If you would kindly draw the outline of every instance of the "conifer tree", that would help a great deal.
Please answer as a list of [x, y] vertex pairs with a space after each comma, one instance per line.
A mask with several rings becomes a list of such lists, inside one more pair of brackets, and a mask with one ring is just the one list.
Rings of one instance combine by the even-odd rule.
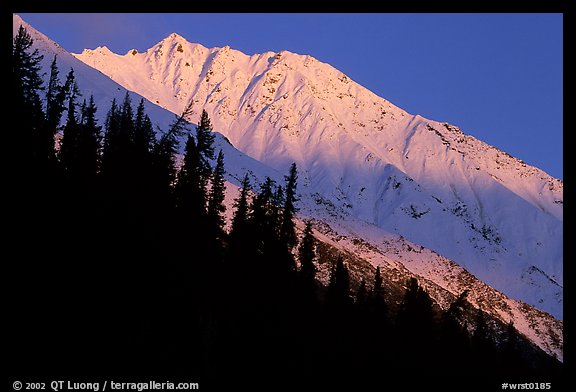
[[172, 191], [176, 178], [177, 172], [175, 159], [180, 138], [189, 131], [188, 126], [188, 119], [192, 112], [192, 101], [184, 110], [181, 115], [176, 117], [167, 132], [163, 133], [155, 144], [153, 154], [153, 176], [152, 180], [155, 194], [163, 205], [172, 205]]
[[50, 68], [49, 80], [46, 93], [46, 114], [47, 122], [54, 125], [54, 128], [58, 127], [56, 119], [59, 120], [62, 113], [65, 108], [62, 99], [57, 99], [62, 96], [64, 91], [59, 79], [59, 70], [57, 64], [57, 56], [54, 55]]
[[460, 332], [466, 329], [466, 322], [465, 316], [470, 308], [470, 304], [467, 299], [469, 291], [468, 290], [464, 290], [443, 314], [444, 324], [449, 326], [450, 330], [452, 328], [454, 333]]
[[[242, 181], [242, 187], [239, 195], [234, 202], [234, 212], [229, 237], [229, 244], [227, 258], [228, 269], [230, 272], [229, 276], [232, 278], [229, 287], [233, 289], [236, 293], [241, 293], [245, 294], [249, 291], [257, 292], [256, 284], [259, 283], [253, 279], [259, 274], [252, 271], [257, 268], [258, 260], [258, 255], [256, 251], [258, 243], [255, 233], [254, 226], [252, 219], [253, 216], [251, 208], [251, 186], [248, 174], [246, 173]], [[242, 262], [244, 260], [250, 260], [251, 262], [247, 264]], [[248, 289], [246, 285], [252, 285]], [[240, 299], [236, 296], [236, 300]]]
[[201, 154], [205, 165], [210, 166], [208, 160], [214, 159], [214, 146], [213, 146], [215, 138], [214, 134], [212, 132], [213, 128], [209, 117], [206, 111], [203, 109], [201, 116], [200, 121], [196, 129], [196, 141], [197, 147]]
[[432, 301], [429, 296], [418, 283], [417, 278], [410, 278], [407, 287], [401, 307], [398, 315], [400, 324], [409, 329], [429, 329], [433, 323], [433, 317]]
[[254, 235], [258, 238], [260, 243], [266, 242], [268, 238], [276, 236], [275, 223], [273, 220], [275, 208], [277, 208], [273, 205], [274, 189], [273, 191], [274, 182], [270, 177], [266, 177], [264, 183], [261, 185], [259, 193], [254, 198], [252, 204], [252, 223], [255, 231]]
[[379, 265], [376, 269], [373, 288], [372, 291], [374, 297], [383, 297], [384, 293], [383, 285], [383, 281], [380, 270], [380, 269]]
[[290, 252], [295, 245], [297, 240], [295, 226], [293, 220], [296, 210], [295, 204], [298, 200], [296, 195], [297, 179], [298, 177], [296, 164], [292, 163], [288, 176], [285, 176], [286, 185], [285, 190], [284, 207], [282, 213], [280, 232], [280, 236], [285, 245]]
[[253, 198], [251, 207], [250, 228], [252, 231], [251, 250], [255, 256], [254, 261], [254, 270], [258, 276], [261, 276], [260, 281], [264, 282], [271, 279], [270, 272], [274, 271], [274, 279], [278, 278], [279, 274], [282, 275], [280, 266], [284, 264], [282, 259], [278, 257], [277, 214], [277, 208], [273, 202], [275, 193], [274, 188], [274, 182], [270, 177], [266, 177], [264, 182], [260, 185], [260, 190], [257, 195]]
[[91, 95], [88, 103], [84, 100], [81, 110], [82, 116], [78, 138], [78, 167], [79, 176], [84, 185], [93, 188], [96, 184], [96, 180], [100, 165], [101, 139], [102, 141], [101, 131], [102, 127], [98, 125], [96, 117], [97, 108], [94, 102], [93, 96]]
[[398, 311], [396, 324], [398, 333], [401, 340], [405, 342], [402, 348], [400, 360], [405, 362], [402, 366], [408, 366], [408, 363], [413, 363], [415, 368], [422, 368], [426, 366], [427, 362], [431, 360], [433, 355], [434, 340], [436, 335], [436, 326], [433, 308], [433, 303], [430, 297], [424, 289], [420, 286], [415, 278], [410, 278], [407, 285], [403, 300]]
[[130, 201], [130, 205], [135, 207], [133, 203], [135, 199], [133, 158], [134, 156], [133, 133], [133, 115], [130, 98], [128, 93], [126, 93], [122, 106], [119, 106], [114, 98], [111, 107], [107, 115], [105, 126], [105, 134], [102, 158], [102, 179], [109, 195], [116, 201]]
[[440, 344], [443, 349], [439, 356], [446, 364], [450, 364], [454, 367], [460, 367], [464, 359], [468, 358], [470, 346], [469, 338], [467, 328], [466, 315], [470, 307], [470, 305], [467, 299], [468, 290], [464, 290], [450, 306], [447, 310], [442, 313], [441, 321], [439, 326], [440, 328]]
[[16, 103], [28, 106], [28, 108], [34, 108], [35, 110], [29, 114], [34, 115], [34, 112], [41, 112], [40, 98], [38, 92], [43, 90], [43, 82], [40, 73], [41, 67], [40, 63], [43, 57], [36, 48], [32, 50], [33, 40], [27, 30], [21, 25], [16, 36], [13, 38], [12, 53], [12, 74], [13, 92], [16, 99]]
[[155, 136], [150, 118], [146, 113], [144, 103], [144, 99], [141, 99], [137, 108], [136, 112], [134, 128], [135, 129], [134, 138], [135, 149], [140, 152], [138, 154], [146, 155], [150, 154], [154, 144]]
[[25, 153], [24, 157], [18, 167], [22, 167], [23, 173], [28, 173], [33, 176], [32, 183], [42, 179], [46, 174], [47, 167], [52, 165], [54, 153], [54, 141], [45, 134], [44, 117], [39, 93], [43, 88], [43, 81], [40, 73], [43, 56], [39, 53], [38, 49], [32, 49], [33, 39], [24, 27], [20, 26], [17, 35], [13, 38], [12, 51], [12, 76], [13, 114], [18, 120], [18, 131], [14, 133], [18, 141], [15, 145], [22, 146]]
[[366, 285], [366, 279], [362, 278], [356, 293], [355, 303], [362, 308], [366, 305], [368, 298], [368, 291]]
[[216, 238], [221, 238], [224, 231], [224, 217], [223, 215], [226, 209], [224, 204], [225, 192], [225, 187], [224, 176], [225, 172], [224, 163], [224, 156], [222, 150], [220, 150], [217, 158], [217, 162], [212, 177], [212, 185], [209, 196], [207, 210], [208, 220], [209, 224], [212, 228], [213, 234]]
[[351, 304], [350, 289], [350, 280], [349, 271], [346, 265], [344, 264], [342, 256], [339, 257], [335, 266], [332, 270], [328, 287], [328, 299], [331, 305], [336, 308], [344, 309]]
[[385, 310], [384, 294], [383, 281], [380, 270], [380, 267], [378, 266], [375, 273], [373, 287], [370, 293], [369, 297], [369, 301], [371, 306], [375, 311], [380, 312], [384, 312]]
[[[195, 143], [198, 156], [197, 171], [199, 175], [198, 180], [198, 188], [203, 196], [206, 204], [208, 196], [208, 184], [213, 171], [209, 160], [214, 160], [214, 143], [215, 137], [211, 130], [213, 130], [211, 122], [206, 111], [203, 109], [200, 120], [196, 128], [196, 138]], [[187, 117], [191, 115], [192, 111], [192, 101], [187, 109], [188, 113], [186, 115]]]
[[46, 94], [45, 129], [45, 134], [47, 138], [47, 145], [52, 143], [51, 148], [48, 149], [54, 150], [54, 137], [58, 130], [63, 112], [65, 109], [65, 105], [66, 93], [70, 86], [62, 86], [59, 79], [59, 71], [57, 65], [57, 56], [55, 55], [51, 64], [49, 80]]
[[515, 327], [512, 318], [506, 326], [505, 339], [502, 349], [501, 356], [501, 365], [500, 369], [505, 375], [511, 374], [518, 375], [526, 366], [525, 361], [522, 356], [521, 347], [521, 335]]
[[282, 235], [283, 213], [281, 208], [285, 201], [285, 194], [283, 185], [277, 185], [273, 193], [271, 203], [270, 213], [269, 215], [270, 225], [273, 229], [276, 245], [280, 246], [280, 244], [288, 250], [288, 246], [284, 239]]
[[[230, 230], [227, 258], [227, 267], [231, 281], [229, 287], [234, 293], [234, 299], [237, 303], [250, 304], [249, 306], [254, 309], [258, 308], [264, 301], [262, 293], [266, 286], [268, 271], [264, 256], [264, 244], [265, 240], [262, 236], [265, 224], [265, 198], [271, 196], [267, 191], [265, 195], [253, 194], [248, 173], [245, 173], [239, 195], [235, 200], [234, 205], [235, 209]], [[272, 182], [270, 182], [263, 189], [268, 189]]]
[[151, 120], [145, 111], [144, 103], [144, 99], [141, 99], [136, 111], [133, 136], [133, 174], [137, 194], [142, 198], [147, 200], [142, 200], [145, 205], [151, 201], [150, 179], [152, 175], [153, 155], [153, 151], [156, 140]]
[[113, 188], [118, 176], [119, 162], [122, 158], [122, 152], [117, 141], [120, 137], [119, 111], [115, 97], [112, 101], [111, 106], [107, 114], [105, 124], [105, 131], [102, 155], [101, 172], [105, 185], [109, 188]]
[[177, 207], [185, 220], [190, 219], [192, 224], [198, 224], [200, 219], [205, 215], [206, 195], [206, 190], [202, 181], [201, 164], [201, 159], [193, 136], [188, 134], [185, 146], [185, 153], [182, 164], [177, 176], [177, 182], [175, 188]]
[[242, 242], [240, 238], [246, 238], [249, 222], [250, 205], [249, 200], [249, 194], [251, 187], [248, 173], [246, 173], [242, 181], [242, 187], [239, 195], [234, 204], [235, 211], [232, 222], [230, 233], [230, 241], [236, 241], [240, 244]]
[[130, 155], [127, 159], [131, 159], [133, 154], [133, 147], [132, 147], [134, 136], [134, 114], [131, 99], [128, 90], [125, 95], [124, 100], [120, 108], [119, 127], [125, 135], [125, 142], [127, 143], [126, 152]]
[[74, 186], [80, 181], [81, 175], [79, 171], [79, 143], [80, 125], [78, 120], [76, 111], [77, 105], [76, 101], [80, 94], [78, 87], [75, 80], [74, 71], [70, 70], [67, 76], [64, 88], [67, 101], [67, 117], [64, 129], [59, 156], [66, 177], [70, 184]]
[[315, 251], [315, 240], [312, 231], [312, 225], [311, 221], [307, 221], [305, 227], [303, 237], [298, 248], [298, 253], [300, 265], [300, 269], [299, 272], [302, 288], [308, 300], [312, 300], [314, 297], [316, 285], [315, 277], [317, 270], [316, 266], [314, 265]]
[[470, 342], [472, 354], [472, 365], [474, 368], [478, 368], [490, 366], [494, 366], [490, 364], [491, 358], [495, 353], [495, 346], [487, 324], [486, 317], [482, 309], [477, 309], [474, 325], [474, 330], [470, 339]]

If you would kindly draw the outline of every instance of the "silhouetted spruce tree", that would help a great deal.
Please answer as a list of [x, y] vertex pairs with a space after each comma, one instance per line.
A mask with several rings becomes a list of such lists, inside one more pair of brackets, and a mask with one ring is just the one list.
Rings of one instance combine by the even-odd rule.
[[83, 189], [87, 191], [93, 190], [97, 185], [97, 176], [99, 172], [102, 135], [101, 132], [102, 127], [98, 125], [96, 117], [97, 108], [94, 102], [92, 94], [87, 104], [85, 99], [81, 109], [81, 118], [80, 129], [78, 137], [78, 168], [79, 178], [82, 183]]
[[202, 173], [201, 158], [193, 136], [188, 134], [185, 146], [185, 152], [183, 162], [177, 175], [177, 181], [175, 187], [176, 199], [177, 207], [182, 218], [189, 226], [196, 226], [200, 224], [206, 213], [206, 201], [207, 197], [206, 192], [202, 178]]
[[314, 263], [315, 253], [315, 240], [312, 231], [312, 225], [311, 221], [307, 221], [305, 227], [302, 239], [298, 248], [298, 253], [300, 265], [299, 275], [300, 279], [300, 288], [303, 297], [306, 302], [311, 303], [315, 300], [316, 294], [316, 280], [315, 278], [317, 269]]
[[352, 340], [349, 335], [351, 327], [354, 327], [358, 319], [350, 292], [350, 276], [348, 268], [344, 263], [342, 256], [339, 256], [337, 261], [332, 267], [326, 294], [325, 312], [323, 314], [323, 321], [328, 329], [327, 330], [326, 338], [330, 343], [326, 348], [327, 352], [327, 358], [334, 364], [343, 364], [347, 362], [350, 357], [355, 357], [355, 354], [351, 352], [351, 346]]
[[525, 362], [522, 356], [521, 347], [522, 346], [520, 334], [514, 325], [513, 320], [511, 320], [507, 325], [505, 335], [505, 340], [501, 351], [502, 353], [501, 358], [500, 371], [506, 375], [519, 375], [526, 371], [527, 367]]
[[131, 204], [130, 208], [133, 210], [140, 209], [141, 195], [138, 194], [137, 183], [137, 175], [138, 169], [136, 168], [134, 135], [135, 131], [135, 117], [130, 94], [127, 90], [122, 103], [119, 109], [119, 126], [122, 136], [118, 141], [122, 143], [121, 147], [123, 152], [121, 169], [122, 177], [122, 191]]
[[297, 240], [295, 226], [293, 220], [296, 210], [295, 204], [298, 200], [296, 193], [297, 183], [297, 179], [298, 177], [296, 163], [292, 163], [289, 171], [289, 175], [284, 177], [286, 182], [285, 191], [284, 206], [282, 213], [280, 229], [280, 235], [281, 239], [285, 244], [288, 250], [290, 252], [296, 244]]
[[488, 327], [485, 314], [481, 309], [477, 309], [474, 325], [475, 327], [470, 340], [472, 355], [471, 367], [476, 369], [491, 370], [495, 370], [497, 364], [495, 364], [493, 358], [496, 354], [494, 342]]
[[350, 280], [349, 271], [346, 265], [344, 264], [342, 256], [339, 256], [336, 265], [332, 268], [328, 288], [328, 300], [330, 305], [338, 310], [344, 311], [351, 303], [352, 299], [350, 295]]
[[423, 369], [427, 367], [432, 359], [432, 351], [437, 333], [432, 300], [425, 290], [420, 286], [415, 278], [410, 278], [397, 317], [397, 332], [399, 335], [399, 342], [403, 342], [400, 359], [400, 367], [411, 366], [416, 368]]
[[[391, 324], [389, 317], [389, 310], [385, 300], [385, 292], [383, 284], [383, 279], [381, 274], [380, 267], [377, 267], [375, 272], [373, 285], [368, 297], [366, 309], [367, 309], [369, 322], [375, 333], [381, 333], [389, 331]], [[379, 347], [379, 349], [384, 349], [384, 347]], [[385, 348], [387, 351], [388, 347]]]
[[383, 281], [380, 270], [380, 267], [378, 266], [375, 272], [373, 288], [372, 289], [369, 296], [369, 300], [370, 306], [377, 310], [379, 312], [385, 312], [384, 292]]
[[135, 190], [144, 206], [154, 202], [150, 181], [153, 171], [153, 151], [156, 140], [151, 120], [145, 111], [144, 99], [141, 99], [136, 111], [133, 136], [133, 171]]
[[278, 239], [279, 240], [283, 239], [282, 235], [283, 213], [281, 207], [285, 201], [285, 193], [283, 185], [277, 185], [273, 193], [272, 202], [272, 206], [275, 207], [271, 209], [271, 221], [275, 229], [275, 234]]
[[66, 123], [64, 127], [61, 145], [59, 153], [60, 161], [64, 170], [66, 181], [74, 189], [81, 180], [82, 174], [79, 170], [79, 162], [80, 158], [79, 143], [80, 125], [78, 120], [76, 111], [77, 105], [76, 99], [81, 95], [75, 80], [74, 71], [71, 69], [67, 76], [65, 87], [65, 93], [67, 101], [67, 116]]
[[214, 159], [214, 143], [215, 137], [211, 130], [213, 130], [211, 122], [206, 111], [203, 109], [200, 120], [196, 128], [196, 145], [199, 156], [199, 171], [200, 175], [199, 182], [199, 186], [205, 196], [205, 201], [207, 201], [208, 185], [212, 172], [210, 161]]
[[235, 250], [242, 245], [249, 235], [248, 230], [249, 225], [250, 203], [249, 199], [251, 187], [248, 173], [246, 173], [242, 181], [242, 185], [239, 196], [235, 199], [234, 206], [235, 210], [230, 231], [230, 239], [231, 247]]
[[418, 283], [417, 278], [410, 278], [405, 293], [404, 298], [399, 311], [398, 318], [398, 323], [409, 329], [431, 329], [434, 323], [433, 303], [430, 297]]
[[[206, 217], [208, 197], [208, 185], [211, 174], [211, 167], [208, 158], [213, 158], [213, 143], [214, 137], [211, 133], [212, 128], [207, 115], [204, 110], [200, 123], [196, 128], [196, 140], [190, 133], [187, 138], [183, 163], [177, 176], [177, 181], [175, 190], [177, 205], [180, 210], [194, 221], [194, 225], [202, 225]], [[192, 112], [192, 105], [190, 104], [185, 110], [181, 119], [183, 121], [188, 119]]]
[[192, 112], [192, 101], [184, 110], [181, 115], [177, 117], [171, 125], [167, 132], [163, 133], [154, 146], [153, 157], [153, 174], [152, 178], [155, 196], [162, 205], [169, 206], [174, 205], [173, 196], [173, 187], [176, 177], [176, 165], [175, 158], [180, 138], [189, 131], [188, 126], [188, 119]]
[[37, 186], [40, 181], [48, 184], [52, 181], [50, 169], [54, 166], [54, 143], [53, 136], [46, 134], [44, 124], [44, 115], [40, 98], [39, 91], [43, 90], [43, 81], [40, 73], [43, 56], [39, 53], [38, 49], [32, 49], [33, 40], [25, 28], [21, 25], [13, 40], [12, 51], [12, 117], [17, 119], [16, 123], [18, 128], [13, 134], [17, 141], [14, 145], [21, 146], [23, 153], [16, 167], [21, 169], [22, 176], [16, 176], [21, 182], [26, 175], [25, 186]]
[[[278, 283], [279, 270], [278, 266], [283, 264], [278, 259], [277, 212], [277, 206], [273, 204], [274, 196], [274, 182], [271, 178], [267, 177], [260, 187], [260, 192], [252, 199], [251, 212], [249, 223], [253, 239], [250, 243], [251, 252], [254, 256], [249, 268], [251, 272], [252, 289], [259, 286], [259, 300], [263, 303], [273, 301], [274, 293], [282, 283]], [[268, 293], [266, 297], [261, 295], [262, 290]]]
[[253, 199], [251, 208], [252, 212], [251, 221], [251, 225], [254, 231], [254, 235], [257, 240], [257, 251], [262, 255], [266, 255], [267, 245], [275, 239], [277, 235], [276, 224], [275, 220], [277, 208], [273, 203], [274, 193], [274, 182], [270, 177], [266, 177], [260, 188], [259, 192]]
[[297, 199], [295, 193], [297, 176], [295, 163], [291, 167], [290, 176], [285, 176], [286, 186], [277, 186], [273, 196], [271, 213], [270, 218], [276, 236], [270, 243], [270, 254], [275, 263], [279, 276], [286, 280], [285, 284], [290, 284], [290, 274], [296, 270], [296, 264], [293, 256], [292, 251], [297, 241], [295, 226], [293, 219], [296, 210], [294, 204]]
[[134, 128], [134, 138], [135, 150], [137, 150], [136, 159], [140, 161], [145, 161], [149, 160], [155, 140], [155, 135], [151, 121], [145, 110], [144, 99], [141, 99], [137, 108], [136, 112]]
[[102, 166], [101, 170], [104, 177], [112, 177], [115, 173], [115, 169], [118, 152], [118, 149], [115, 143], [115, 139], [117, 138], [120, 131], [119, 128], [119, 117], [116, 99], [112, 100], [111, 106], [107, 114], [105, 122], [105, 130], [102, 154]]
[[199, 123], [196, 128], [196, 143], [199, 151], [203, 158], [205, 165], [210, 166], [208, 160], [214, 159], [214, 146], [213, 146], [215, 137], [212, 131], [213, 129], [210, 119], [206, 111], [203, 109]]
[[122, 131], [126, 136], [126, 143], [128, 144], [127, 151], [129, 155], [128, 159], [132, 159], [134, 132], [134, 128], [135, 124], [134, 119], [134, 113], [131, 98], [129, 92], [127, 91], [124, 97], [124, 100], [120, 108], [119, 126]]
[[275, 273], [282, 273], [284, 261], [279, 255], [281, 254], [283, 249], [280, 243], [279, 232], [280, 216], [281, 216], [279, 204], [283, 199], [283, 190], [281, 186], [276, 186], [275, 182], [267, 177], [262, 185], [259, 193], [254, 200], [253, 209], [254, 219], [260, 240], [261, 246], [259, 250], [263, 256], [267, 261], [267, 270], [273, 269]]
[[464, 290], [456, 299], [447, 310], [442, 313], [440, 325], [440, 341], [439, 343], [442, 348], [439, 357], [447, 366], [451, 366], [455, 368], [461, 368], [462, 371], [466, 371], [468, 365], [466, 360], [470, 354], [470, 344], [467, 329], [466, 315], [470, 308], [470, 304], [467, 299], [468, 290]]
[[282, 275], [283, 275], [289, 271], [292, 271], [295, 266], [294, 261], [289, 258], [287, 243], [283, 240], [281, 231], [283, 214], [281, 208], [285, 201], [284, 189], [282, 185], [278, 185], [273, 192], [272, 196], [270, 212], [268, 216], [269, 222], [268, 224], [273, 234], [266, 243], [266, 252], [276, 273]]
[[242, 294], [246, 289], [245, 284], [249, 281], [249, 277], [252, 272], [243, 261], [254, 259], [255, 239], [254, 233], [251, 229], [251, 202], [250, 198], [251, 194], [251, 187], [248, 173], [246, 173], [242, 181], [242, 185], [239, 196], [234, 200], [234, 212], [228, 242], [227, 267], [230, 272], [229, 275], [231, 281], [229, 287], [237, 294], [234, 298], [238, 299], [238, 294]]
[[64, 90], [59, 78], [59, 70], [57, 64], [57, 56], [54, 55], [50, 68], [49, 80], [46, 92], [46, 108], [45, 112], [46, 116], [46, 122], [55, 130], [57, 129], [62, 114], [65, 108], [64, 101]]
[[132, 143], [131, 126], [124, 128], [124, 125], [131, 110], [125, 107], [130, 104], [129, 98], [124, 101], [123, 107], [119, 107], [115, 99], [113, 99], [110, 110], [108, 111], [105, 126], [105, 133], [103, 150], [101, 171], [103, 184], [106, 188], [107, 194], [111, 202], [131, 203], [133, 196], [131, 193], [131, 170]]
[[364, 310], [368, 300], [368, 294], [369, 296], [368, 290], [366, 285], [366, 281], [363, 277], [360, 282], [359, 286], [356, 292], [355, 303], [360, 309]]
[[47, 147], [50, 143], [51, 145], [52, 154], [54, 151], [54, 138], [59, 129], [62, 114], [66, 107], [65, 102], [67, 92], [70, 88], [70, 86], [63, 86], [59, 79], [59, 71], [57, 65], [57, 56], [55, 55], [51, 64], [49, 80], [46, 95], [46, 102], [45, 119], [44, 124], [46, 128], [44, 131], [46, 138]]
[[212, 236], [220, 242], [224, 233], [224, 225], [225, 223], [223, 214], [226, 212], [226, 206], [224, 205], [225, 189], [226, 191], [224, 179], [225, 170], [224, 163], [224, 156], [222, 150], [220, 150], [217, 159], [216, 165], [212, 177], [212, 183], [208, 199], [207, 213], [208, 223], [211, 228]]
[[225, 222], [224, 215], [226, 208], [224, 204], [225, 190], [224, 173], [225, 175], [224, 156], [221, 149], [218, 155], [216, 164], [212, 175], [210, 191], [208, 197], [205, 224], [203, 228], [204, 232], [201, 237], [205, 239], [199, 244], [200, 250], [198, 254], [203, 259], [200, 266], [201, 272], [204, 276], [200, 283], [205, 300], [213, 308], [216, 303], [220, 303], [225, 297], [221, 289], [217, 289], [218, 284], [222, 282], [221, 270], [224, 253], [223, 246], [225, 239], [225, 232], [224, 228]]

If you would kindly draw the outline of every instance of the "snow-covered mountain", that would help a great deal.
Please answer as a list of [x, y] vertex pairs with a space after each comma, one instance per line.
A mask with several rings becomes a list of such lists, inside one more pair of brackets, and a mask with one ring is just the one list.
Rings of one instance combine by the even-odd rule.
[[390, 232], [395, 233], [453, 260], [482, 280], [506, 294], [562, 318], [563, 292], [563, 230], [563, 182], [515, 158], [464, 133], [455, 126], [409, 114], [361, 86], [336, 69], [309, 56], [282, 51], [249, 56], [228, 47], [209, 49], [172, 34], [142, 54], [133, 49], [124, 55], [114, 54], [105, 47], [85, 51], [75, 57], [107, 75], [128, 89], [177, 114], [192, 100], [197, 115], [206, 108], [217, 131], [223, 134], [242, 152], [282, 172], [295, 160], [299, 168], [301, 182], [317, 201], [344, 209], [357, 218]]
[[236, 185], [246, 172], [252, 173], [252, 183], [259, 184], [267, 175], [281, 184], [291, 162], [295, 161], [299, 167], [300, 218], [314, 218], [316, 237], [381, 269], [399, 281], [408, 276], [417, 276], [440, 306], [466, 289], [470, 290], [470, 301], [506, 323], [512, 319], [519, 330], [545, 351], [562, 358], [562, 182], [484, 143], [462, 133], [455, 127], [409, 114], [363, 88], [333, 68], [310, 57], [285, 52], [248, 56], [227, 47], [208, 49], [173, 34], [143, 54], [132, 51], [121, 57], [102, 47], [75, 57], [14, 15], [13, 32], [23, 23], [34, 40], [34, 45], [44, 56], [45, 71], [56, 53], [62, 79], [71, 66], [84, 96], [94, 94], [102, 124], [112, 98], [123, 99], [126, 89], [134, 92], [133, 101], [146, 97], [149, 116], [164, 129], [191, 99], [198, 115], [206, 108], [217, 133], [216, 149], [222, 148], [226, 158], [229, 206], [238, 191]]

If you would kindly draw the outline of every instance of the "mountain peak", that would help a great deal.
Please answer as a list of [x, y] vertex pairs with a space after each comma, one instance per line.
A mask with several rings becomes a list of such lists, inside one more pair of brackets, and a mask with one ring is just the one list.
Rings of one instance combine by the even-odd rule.
[[190, 42], [184, 37], [174, 32], [173, 32], [166, 37], [160, 41], [154, 46], [161, 46], [165, 44], [172, 46], [176, 44], [182, 45], [183, 44], [190, 44]]
[[174, 32], [170, 34], [163, 40], [181, 40], [188, 41], [185, 38], [178, 34]]
[[115, 54], [106, 46], [100, 46], [93, 49], [85, 49], [82, 51], [82, 55], [92, 55], [96, 54], [101, 55], [105, 55], [105, 56]]

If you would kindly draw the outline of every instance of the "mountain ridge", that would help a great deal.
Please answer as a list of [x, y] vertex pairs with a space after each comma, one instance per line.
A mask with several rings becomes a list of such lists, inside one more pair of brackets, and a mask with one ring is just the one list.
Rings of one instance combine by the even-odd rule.
[[361, 86], [336, 69], [308, 55], [299, 55], [286, 51], [247, 55], [229, 47], [211, 48], [189, 42], [179, 35], [172, 34], [144, 52], [121, 55], [85, 50], [76, 57], [103, 72], [129, 89], [140, 93], [153, 102], [175, 113], [191, 101], [196, 114], [205, 109], [213, 120], [214, 128], [227, 137], [237, 149], [280, 171], [295, 160], [301, 170], [301, 178], [307, 190], [351, 212], [353, 216], [410, 239], [455, 260], [478, 277], [507, 294], [562, 317], [562, 256], [563, 182], [461, 131], [458, 127], [410, 114]]

